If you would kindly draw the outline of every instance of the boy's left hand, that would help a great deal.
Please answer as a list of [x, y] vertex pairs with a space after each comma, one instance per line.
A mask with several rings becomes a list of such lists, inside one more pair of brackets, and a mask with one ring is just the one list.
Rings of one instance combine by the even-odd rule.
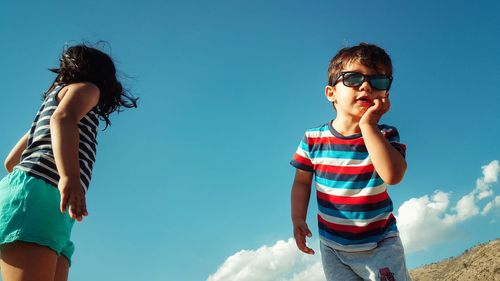
[[302, 221], [298, 222], [294, 222], [294, 236], [296, 243], [298, 249], [303, 252], [307, 254], [313, 255], [315, 254], [314, 250], [308, 247], [306, 243], [306, 237], [311, 238], [312, 234], [308, 227], [307, 223], [305, 221]]
[[380, 120], [383, 114], [384, 114], [389, 111], [390, 107], [390, 101], [387, 94], [386, 93], [383, 97], [377, 98], [373, 100], [373, 105], [366, 110], [366, 111], [361, 118], [359, 123], [361, 127], [362, 126], [365, 125], [369, 125], [376, 126]]

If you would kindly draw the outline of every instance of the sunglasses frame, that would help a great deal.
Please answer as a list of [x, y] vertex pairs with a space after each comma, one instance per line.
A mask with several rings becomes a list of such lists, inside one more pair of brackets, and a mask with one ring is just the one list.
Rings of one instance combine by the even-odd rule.
[[[333, 81], [331, 87], [335, 86], [341, 79], [345, 87], [358, 87], [362, 85], [366, 80], [372, 88], [379, 91], [387, 91], [391, 88], [393, 77], [388, 75], [380, 74], [369, 75], [365, 75], [362, 73], [354, 71], [344, 71], [346, 72], [341, 72], [339, 76]], [[344, 75], [347, 74], [352, 74], [350, 73], [360, 75], [363, 79], [359, 85], [346, 85]], [[372, 79], [377, 78], [382, 77], [384, 77], [389, 79], [389, 83], [387, 89], [380, 89], [374, 86], [371, 82]]]

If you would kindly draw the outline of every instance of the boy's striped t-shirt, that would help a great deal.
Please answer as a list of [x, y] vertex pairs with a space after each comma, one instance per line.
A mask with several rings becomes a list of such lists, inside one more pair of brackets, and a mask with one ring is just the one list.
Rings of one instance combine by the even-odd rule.
[[[380, 177], [375, 170], [361, 134], [344, 137], [334, 129], [330, 122], [325, 125], [307, 130], [291, 162], [294, 167], [314, 173], [318, 207], [318, 222], [320, 238], [325, 244], [335, 249], [352, 252], [369, 250], [375, 248], [378, 242], [386, 238], [399, 235], [395, 218], [392, 213], [393, 209], [393, 204], [387, 192], [387, 185]], [[404, 155], [407, 147], [399, 142], [399, 135], [395, 127], [384, 125], [379, 125], [380, 131], [393, 147]]]

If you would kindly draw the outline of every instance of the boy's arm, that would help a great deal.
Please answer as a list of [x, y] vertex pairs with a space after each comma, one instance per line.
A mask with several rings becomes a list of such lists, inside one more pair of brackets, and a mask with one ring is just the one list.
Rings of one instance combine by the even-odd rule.
[[67, 91], [61, 99], [59, 105], [53, 114], [50, 120], [50, 126], [54, 156], [57, 168], [60, 178], [58, 186], [61, 196], [60, 211], [65, 212], [68, 207], [70, 217], [81, 221], [83, 216], [87, 216], [85, 194], [80, 182], [79, 147], [79, 134], [78, 123], [91, 109], [97, 105], [100, 93], [98, 88], [94, 84], [88, 83], [76, 83], [67, 86]]
[[393, 185], [399, 183], [402, 179], [405, 173], [407, 166], [406, 162], [402, 154], [398, 151], [387, 141], [378, 127], [378, 121], [383, 114], [388, 111], [390, 107], [390, 103], [388, 98], [384, 98], [374, 100], [374, 106], [369, 108], [360, 121], [360, 127], [364, 140], [367, 149], [375, 169], [381, 178], [388, 184]]
[[291, 196], [291, 213], [294, 231], [294, 237], [298, 248], [303, 252], [309, 254], [314, 254], [314, 250], [306, 246], [306, 236], [311, 237], [312, 235], [306, 223], [307, 211], [311, 192], [312, 174], [313, 173], [297, 169], [292, 187]]
[[9, 173], [12, 172], [13, 168], [20, 162], [22, 153], [26, 148], [28, 143], [29, 133], [26, 133], [17, 143], [10, 152], [5, 160], [4, 165], [6, 169]]

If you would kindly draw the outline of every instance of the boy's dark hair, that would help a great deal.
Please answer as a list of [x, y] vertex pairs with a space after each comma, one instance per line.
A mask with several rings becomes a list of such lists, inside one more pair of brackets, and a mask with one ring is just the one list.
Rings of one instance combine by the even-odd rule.
[[328, 85], [332, 85], [334, 80], [338, 78], [344, 68], [351, 63], [358, 62], [367, 67], [374, 69], [378, 72], [382, 72], [387, 75], [392, 76], [392, 63], [390, 57], [385, 51], [385, 50], [373, 44], [365, 43], [361, 43], [356, 46], [342, 48], [331, 60], [328, 69]]
[[128, 94], [116, 77], [116, 68], [110, 56], [103, 52], [95, 48], [82, 44], [68, 47], [61, 55], [59, 68], [49, 70], [58, 74], [52, 86], [82, 82], [90, 82], [96, 85], [100, 91], [100, 96], [98, 104], [96, 107], [97, 113], [101, 119], [105, 121], [106, 127], [111, 124], [109, 117], [110, 114], [116, 111], [120, 112], [123, 107], [128, 108], [137, 107], [137, 99]]

